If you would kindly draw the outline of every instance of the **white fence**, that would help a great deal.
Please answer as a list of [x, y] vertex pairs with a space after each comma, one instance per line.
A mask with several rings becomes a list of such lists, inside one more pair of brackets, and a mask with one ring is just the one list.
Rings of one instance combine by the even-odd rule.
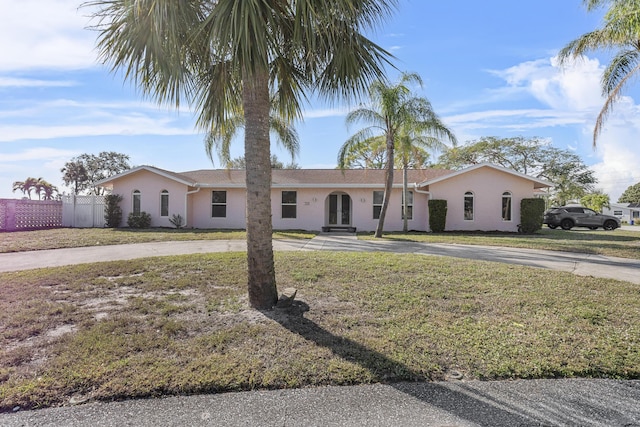
[[90, 228], [94, 227], [101, 228], [105, 226], [105, 196], [82, 196], [66, 195], [62, 197], [63, 206], [62, 213], [62, 225], [65, 227]]

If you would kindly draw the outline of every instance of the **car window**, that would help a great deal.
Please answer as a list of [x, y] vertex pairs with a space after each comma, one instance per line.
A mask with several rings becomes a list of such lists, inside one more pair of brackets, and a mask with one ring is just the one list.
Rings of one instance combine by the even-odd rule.
[[579, 207], [568, 207], [570, 208], [566, 208], [567, 212], [573, 213], [577, 213], [581, 214], [583, 213], [583, 209]]
[[584, 213], [588, 215], [589, 216], [594, 216], [598, 214], [594, 211], [590, 209], [584, 209]]

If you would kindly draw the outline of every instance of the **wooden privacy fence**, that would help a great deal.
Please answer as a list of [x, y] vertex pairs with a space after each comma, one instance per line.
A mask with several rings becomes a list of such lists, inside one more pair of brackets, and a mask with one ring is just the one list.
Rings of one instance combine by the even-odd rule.
[[31, 230], [62, 227], [62, 219], [63, 203], [58, 201], [19, 200], [15, 199], [0, 199], [0, 231], [10, 231]]
[[105, 213], [105, 196], [96, 196], [94, 195], [84, 196], [64, 195], [62, 199], [63, 208], [62, 213], [62, 225], [66, 227], [91, 228], [94, 227], [101, 228], [106, 225], [104, 217]]

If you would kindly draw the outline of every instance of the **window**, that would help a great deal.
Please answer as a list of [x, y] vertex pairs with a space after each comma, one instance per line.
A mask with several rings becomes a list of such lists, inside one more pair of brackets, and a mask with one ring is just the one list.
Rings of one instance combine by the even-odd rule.
[[472, 192], [466, 192], [464, 196], [464, 220], [467, 220], [472, 221], [474, 218], [474, 196]]
[[384, 193], [383, 191], [374, 191], [373, 194], [373, 219], [379, 219], [380, 217], [380, 213], [382, 208]]
[[619, 210], [615, 210], [617, 211], [614, 211], [614, 215], [617, 216], [621, 216], [623, 215], [623, 211]]
[[[413, 192], [411, 191], [407, 191], [407, 218], [408, 220], [412, 220], [413, 218], [412, 214], [413, 210]], [[403, 220], [404, 218], [404, 191], [403, 193], [401, 211], [402, 215], [401, 216]]]
[[160, 200], [160, 216], [163, 217], [167, 217], [169, 214], [169, 193], [166, 189], [161, 191]]
[[512, 196], [510, 192], [504, 192], [502, 195], [502, 220], [505, 221], [511, 221], [512, 217]]
[[138, 190], [134, 190], [132, 199], [133, 205], [133, 213], [138, 216], [141, 212], [141, 192]]
[[297, 191], [282, 191], [282, 218], [293, 218], [293, 219], [297, 217], [297, 205], [296, 207], [297, 199]]
[[212, 217], [217, 218], [226, 218], [226, 209], [227, 205], [226, 195], [227, 191], [212, 191]]

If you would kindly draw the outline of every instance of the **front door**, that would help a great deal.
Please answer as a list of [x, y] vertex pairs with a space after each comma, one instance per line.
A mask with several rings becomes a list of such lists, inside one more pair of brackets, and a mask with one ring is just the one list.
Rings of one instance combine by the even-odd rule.
[[329, 194], [329, 206], [328, 225], [350, 226], [351, 222], [351, 199], [349, 195], [345, 194]]

